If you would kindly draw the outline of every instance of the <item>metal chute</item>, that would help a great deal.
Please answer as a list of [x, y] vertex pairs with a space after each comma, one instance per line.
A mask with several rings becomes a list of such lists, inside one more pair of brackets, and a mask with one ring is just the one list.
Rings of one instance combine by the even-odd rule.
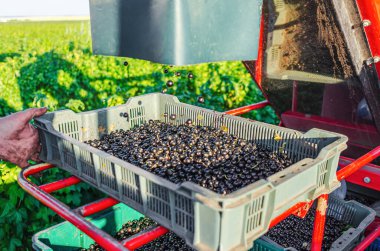
[[253, 60], [257, 58], [260, 24], [262, 0], [132, 0], [90, 0], [90, 7], [93, 47], [94, 54], [131, 57], [165, 64], [186, 65], [208, 62], [238, 60]]

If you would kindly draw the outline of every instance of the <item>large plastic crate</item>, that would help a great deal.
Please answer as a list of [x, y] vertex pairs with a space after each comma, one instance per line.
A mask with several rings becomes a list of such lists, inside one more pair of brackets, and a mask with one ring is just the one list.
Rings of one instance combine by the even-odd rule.
[[[125, 203], [173, 231], [186, 240], [188, 244], [199, 250], [248, 250], [252, 245], [253, 241], [265, 233], [271, 220], [298, 202], [317, 198], [320, 194], [329, 193], [340, 186], [336, 176], [336, 171], [340, 154], [346, 147], [347, 137], [342, 135], [317, 129], [313, 129], [305, 133], [221, 113], [181, 103], [173, 96], [155, 93], [132, 98], [124, 105], [76, 114], [68, 110], [51, 113], [35, 120], [39, 129], [42, 145], [41, 159], [65, 169], [113, 197]], [[176, 184], [83, 143], [84, 141], [101, 137], [103, 134], [119, 129], [127, 130], [146, 122], [151, 119], [181, 124], [191, 117], [195, 124], [227, 129], [229, 133], [254, 141], [275, 151], [284, 151], [291, 159], [297, 163], [280, 172], [225, 196], [213, 192], [191, 182]], [[170, 121], [164, 113], [177, 115], [175, 121]]]
[[[365, 230], [371, 223], [375, 219], [376, 213], [374, 210], [356, 201], [343, 201], [336, 198], [330, 197], [329, 202], [327, 213], [330, 216], [338, 220], [342, 221], [351, 227], [342, 234], [331, 246], [330, 251], [348, 251], [353, 250], [356, 245], [361, 241]], [[293, 248], [284, 248], [279, 245], [266, 237], [261, 238], [266, 241], [270, 245], [275, 248], [281, 248], [281, 250], [297, 251]]]

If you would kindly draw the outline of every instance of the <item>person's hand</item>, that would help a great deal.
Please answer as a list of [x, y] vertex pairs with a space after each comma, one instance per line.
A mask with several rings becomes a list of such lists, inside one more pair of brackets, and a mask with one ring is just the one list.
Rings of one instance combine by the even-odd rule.
[[37, 130], [29, 122], [35, 117], [39, 117], [46, 113], [47, 109], [45, 108], [33, 108], [16, 113], [0, 119], [0, 158], [18, 165], [18, 166], [23, 167], [28, 166], [28, 160], [38, 161], [38, 157], [40, 149], [39, 139]]

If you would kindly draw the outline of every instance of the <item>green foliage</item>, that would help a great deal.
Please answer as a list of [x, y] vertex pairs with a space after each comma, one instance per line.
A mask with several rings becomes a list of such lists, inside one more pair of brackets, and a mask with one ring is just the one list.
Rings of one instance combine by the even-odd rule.
[[[181, 101], [196, 104], [197, 96], [202, 94], [206, 99], [205, 107], [221, 111], [230, 109], [256, 102], [263, 99], [261, 92], [256, 87], [247, 71], [241, 62], [227, 62], [206, 64], [184, 67], [171, 67], [140, 60], [92, 55], [89, 22], [85, 21], [78, 22], [40, 22], [12, 23], [0, 24], [0, 103], [1, 107], [0, 116], [33, 106], [47, 106], [51, 110], [70, 108], [78, 111], [91, 110], [123, 103], [130, 97], [151, 92], [159, 92], [164, 88], [167, 81], [172, 80], [175, 84], [173, 88], [169, 88], [168, 93], [178, 96]], [[274, 112], [266, 111], [259, 114], [261, 119], [268, 122], [274, 122]], [[194, 79], [186, 78], [189, 72], [193, 73]], [[182, 72], [181, 78], [174, 76], [175, 72]], [[165, 74], [163, 69], [168, 69], [169, 73]], [[128, 66], [124, 66], [124, 61], [128, 61]]]
[[[21, 249], [25, 250], [25, 244], [30, 247], [31, 237], [36, 232], [46, 228], [62, 220], [52, 211], [43, 205], [30, 195], [26, 194], [22, 188], [17, 184], [17, 176], [21, 169], [14, 165], [0, 161], [0, 241], [0, 250], [15, 250], [16, 247], [22, 247]], [[92, 189], [86, 184], [81, 184], [74, 186], [59, 191], [54, 194], [58, 199], [73, 207], [78, 207], [82, 201], [89, 201], [98, 197]], [[36, 184], [43, 184], [48, 182], [66, 177], [67, 175], [56, 169], [52, 169], [49, 173], [45, 173], [41, 176], [32, 178]]]
[[[74, 22], [16, 22], [0, 24], [0, 116], [31, 107], [48, 107], [50, 111], [69, 108], [77, 112], [122, 104], [130, 97], [146, 93], [159, 92], [166, 88], [166, 82], [171, 79], [175, 86], [168, 88], [168, 94], [176, 95], [182, 102], [199, 105], [219, 111], [223, 111], [261, 101], [263, 97], [241, 62], [229, 62], [206, 64], [184, 67], [173, 67], [132, 59], [98, 56], [92, 55], [89, 21], [76, 21]], [[30, 246], [30, 239], [32, 234], [61, 220], [53, 212], [25, 193], [16, 182], [17, 175], [20, 170], [13, 165], [0, 162], [0, 227], [0, 250], [13, 250], [17, 247]], [[57, 192], [59, 199], [75, 207], [84, 200], [84, 194], [93, 194], [84, 184]], [[249, 117], [275, 124], [277, 120], [272, 110], [267, 108], [260, 111], [252, 112]], [[57, 170], [47, 175], [38, 178], [37, 182], [57, 180], [61, 175]], [[206, 99], [204, 104], [197, 103], [197, 96], [202, 96]], [[190, 71], [195, 77], [190, 80], [187, 76]], [[181, 77], [174, 76], [176, 72], [181, 72]], [[124, 66], [124, 61], [128, 61], [128, 66]], [[168, 69], [169, 73], [165, 74], [164, 69]]]
[[85, 110], [85, 106], [83, 102], [80, 100], [76, 100], [70, 99], [68, 103], [64, 106], [67, 107], [69, 109], [73, 110], [75, 112], [80, 112]]

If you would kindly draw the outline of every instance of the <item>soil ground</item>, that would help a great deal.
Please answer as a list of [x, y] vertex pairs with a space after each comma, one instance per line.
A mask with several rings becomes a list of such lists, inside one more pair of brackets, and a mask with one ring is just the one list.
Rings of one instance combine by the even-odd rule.
[[[346, 79], [352, 76], [353, 72], [344, 38], [339, 28], [339, 24], [336, 19], [333, 7], [331, 1], [315, 0], [308, 1], [300, 0], [286, 0], [289, 9], [287, 17], [289, 21], [284, 30], [285, 40], [282, 46], [282, 67], [291, 70], [296, 70], [323, 74]], [[275, 29], [282, 27], [271, 26]]]
[[[362, 95], [360, 88], [356, 80], [348, 49], [331, 1], [317, 0], [284, 0], [287, 9], [286, 22], [281, 25], [276, 25], [276, 21], [279, 15], [274, 5], [274, 0], [269, 0], [268, 5], [264, 5], [265, 20], [267, 20], [265, 28], [266, 37], [268, 38], [273, 30], [283, 30], [284, 41], [281, 46], [281, 63], [280, 67], [285, 70], [293, 70], [319, 74], [347, 80], [345, 84], [349, 91], [347, 99], [349, 98], [347, 107], [355, 108], [360, 100]], [[298, 111], [304, 113], [319, 115], [322, 113], [322, 108], [325, 91], [325, 85], [322, 83], [316, 83], [302, 82], [298, 81]], [[291, 105], [293, 84], [293, 80], [287, 80], [269, 79], [264, 77], [262, 85], [276, 111], [280, 113], [291, 110]]]

